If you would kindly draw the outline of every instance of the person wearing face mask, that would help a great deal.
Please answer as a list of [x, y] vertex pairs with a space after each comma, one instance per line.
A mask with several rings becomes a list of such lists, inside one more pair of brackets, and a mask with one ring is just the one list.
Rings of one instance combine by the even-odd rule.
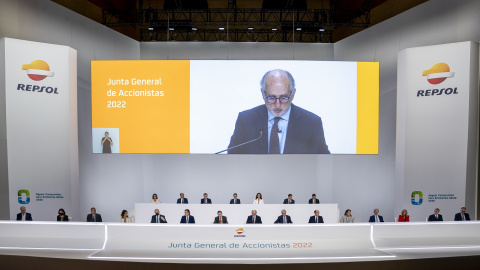
[[68, 222], [69, 220], [69, 218], [67, 214], [66, 216], [65, 210], [62, 208], [61, 208], [58, 210], [57, 221], [64, 222]]
[[152, 216], [151, 223], [167, 223], [166, 219], [164, 215], [160, 215], [159, 209], [155, 209], [155, 215]]

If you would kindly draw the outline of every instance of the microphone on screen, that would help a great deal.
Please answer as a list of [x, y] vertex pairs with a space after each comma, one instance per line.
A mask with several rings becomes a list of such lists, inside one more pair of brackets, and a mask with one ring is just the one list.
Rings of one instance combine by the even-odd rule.
[[219, 154], [232, 149], [245, 145], [258, 140], [262, 137], [263, 133], [262, 129], [261, 131], [260, 129], [259, 137], [258, 137], [254, 139], [237, 145], [233, 146], [221, 151], [215, 153], [215, 154]]

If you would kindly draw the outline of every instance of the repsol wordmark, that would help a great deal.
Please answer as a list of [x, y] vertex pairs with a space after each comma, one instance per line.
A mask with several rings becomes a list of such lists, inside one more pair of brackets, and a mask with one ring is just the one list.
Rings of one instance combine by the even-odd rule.
[[424, 96], [428, 96], [441, 95], [446, 94], [444, 95], [458, 94], [457, 89], [457, 87], [453, 88], [447, 88], [437, 89], [419, 90], [417, 92], [417, 97]]
[[18, 84], [17, 89], [18, 90], [36, 92], [44, 92], [50, 94], [58, 94], [57, 88], [47, 86], [43, 86], [24, 84]]

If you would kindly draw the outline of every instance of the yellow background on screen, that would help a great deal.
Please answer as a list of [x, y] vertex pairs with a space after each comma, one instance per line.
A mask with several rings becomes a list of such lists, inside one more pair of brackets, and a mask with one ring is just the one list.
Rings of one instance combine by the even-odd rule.
[[[172, 61], [143, 61], [92, 61], [92, 128], [119, 128], [120, 153], [190, 153], [190, 62], [186, 60]], [[163, 96], [135, 96], [131, 97], [119, 96], [120, 90], [163, 91]], [[161, 78], [161, 85], [132, 85], [132, 78], [149, 80]], [[106, 85], [111, 80], [123, 79], [129, 80], [129, 85]], [[125, 108], [107, 108], [108, 101], [120, 101], [119, 105], [125, 104]], [[106, 96], [109, 90], [115, 91], [117, 96]], [[95, 139], [100, 143], [101, 138], [93, 138], [93, 143], [97, 143]]]
[[358, 62], [357, 65], [357, 135], [356, 154], [378, 154], [379, 110], [379, 62]]

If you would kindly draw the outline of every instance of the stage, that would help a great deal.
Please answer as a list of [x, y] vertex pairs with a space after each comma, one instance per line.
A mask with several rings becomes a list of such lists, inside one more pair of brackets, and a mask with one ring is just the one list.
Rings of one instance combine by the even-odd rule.
[[27, 222], [0, 221], [0, 255], [30, 256], [35, 257], [106, 261], [166, 263], [233, 264], [279, 264], [383, 261], [480, 255], [480, 222], [450, 222], [428, 223], [424, 222], [371, 224], [367, 223], [345, 224], [316, 224], [312, 225], [274, 224], [251, 225], [241, 224], [230, 225], [224, 224], [201, 225], [197, 224], [151, 224], [87, 223]]

